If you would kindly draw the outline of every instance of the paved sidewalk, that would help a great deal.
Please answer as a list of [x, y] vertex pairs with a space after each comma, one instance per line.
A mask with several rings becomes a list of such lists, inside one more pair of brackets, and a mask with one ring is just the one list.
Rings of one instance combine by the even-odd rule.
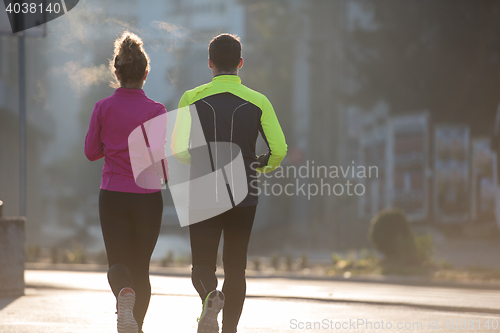
[[[433, 287], [415, 287], [375, 283], [248, 278], [248, 296], [239, 331], [248, 333], [263, 332], [294, 332], [286, 326], [290, 319], [299, 316], [322, 318], [326, 316], [338, 316], [338, 312], [353, 317], [355, 313], [371, 317], [384, 310], [385, 316], [404, 317], [401, 311], [408, 317], [423, 311], [428, 311], [424, 318], [429, 318], [428, 313], [437, 314], [453, 313], [457, 316], [474, 313], [497, 318], [500, 313], [500, 291]], [[27, 270], [26, 275], [27, 288], [25, 296], [17, 298], [0, 298], [0, 332], [11, 333], [116, 332], [116, 318], [114, 312], [115, 300], [109, 289], [105, 272], [39, 271]], [[192, 286], [189, 278], [152, 275], [153, 294], [144, 329], [146, 333], [163, 332], [196, 332], [196, 317], [199, 313], [201, 303]]]

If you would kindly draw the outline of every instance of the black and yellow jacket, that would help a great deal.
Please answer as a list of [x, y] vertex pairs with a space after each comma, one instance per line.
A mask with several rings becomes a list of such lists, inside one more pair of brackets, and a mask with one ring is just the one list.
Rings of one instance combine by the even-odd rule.
[[[184, 93], [180, 101], [171, 147], [175, 157], [182, 163], [191, 164], [191, 157], [190, 149], [193, 139], [191, 131], [192, 123], [192, 112], [196, 112], [203, 130], [205, 143], [210, 148], [210, 143], [226, 142], [237, 145], [241, 151], [245, 167], [248, 184], [255, 178], [257, 172], [268, 172], [277, 168], [287, 153], [287, 146], [283, 132], [273, 108], [266, 96], [241, 84], [241, 79], [236, 75], [219, 75], [214, 77], [212, 81]], [[255, 186], [249, 186], [247, 197], [237, 206], [245, 206], [256, 205], [258, 201], [257, 192]], [[262, 156], [256, 157], [256, 143], [259, 132], [268, 146], [268, 152]], [[218, 153], [210, 151], [211, 158]], [[188, 108], [194, 104], [195, 108]]]

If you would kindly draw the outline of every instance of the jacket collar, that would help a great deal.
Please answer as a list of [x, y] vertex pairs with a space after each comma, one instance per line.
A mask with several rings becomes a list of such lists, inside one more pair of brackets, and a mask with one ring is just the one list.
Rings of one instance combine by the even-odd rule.
[[221, 74], [216, 76], [215, 76], [212, 81], [213, 82], [229, 82], [241, 84], [241, 79], [238, 75], [232, 74]]
[[125, 95], [141, 95], [145, 96], [145, 93], [143, 89], [135, 89], [125, 88], [119, 87], [121, 88], [117, 88], [115, 92], [116, 94]]

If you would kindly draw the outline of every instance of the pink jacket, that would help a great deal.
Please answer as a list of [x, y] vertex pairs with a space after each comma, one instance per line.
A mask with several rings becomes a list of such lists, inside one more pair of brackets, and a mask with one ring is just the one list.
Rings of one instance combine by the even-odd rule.
[[[132, 169], [129, 151], [129, 136], [132, 131], [149, 120], [163, 114], [166, 120], [166, 110], [163, 105], [148, 98], [142, 89], [134, 89], [118, 88], [113, 95], [96, 103], [91, 118], [88, 132], [85, 141], [85, 155], [91, 162], [104, 157], [105, 161], [102, 172], [101, 188], [112, 191], [136, 193], [152, 193], [161, 190], [160, 179], [164, 173], [168, 179], [168, 170], [165, 174], [165, 160], [146, 169], [139, 175], [140, 181], [135, 179]], [[167, 137], [163, 136], [160, 146], [164, 146]], [[163, 148], [163, 158], [165, 157]], [[163, 174], [161, 171], [163, 166]]]

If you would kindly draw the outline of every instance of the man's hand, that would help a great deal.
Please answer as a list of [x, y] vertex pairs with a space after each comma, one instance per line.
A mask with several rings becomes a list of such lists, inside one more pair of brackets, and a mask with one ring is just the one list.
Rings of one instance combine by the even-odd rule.
[[267, 166], [270, 155], [269, 151], [267, 154], [264, 154], [257, 156], [257, 161], [259, 164], [258, 168], [262, 168], [266, 166]]

